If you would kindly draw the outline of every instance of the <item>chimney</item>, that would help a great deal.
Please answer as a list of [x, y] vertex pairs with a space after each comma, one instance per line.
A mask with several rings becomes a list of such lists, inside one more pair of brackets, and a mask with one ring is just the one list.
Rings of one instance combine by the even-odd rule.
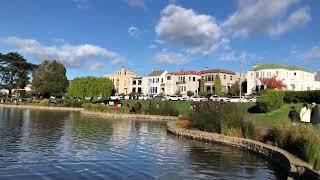
[[204, 69], [204, 70], [208, 70], [208, 69], [207, 65]]

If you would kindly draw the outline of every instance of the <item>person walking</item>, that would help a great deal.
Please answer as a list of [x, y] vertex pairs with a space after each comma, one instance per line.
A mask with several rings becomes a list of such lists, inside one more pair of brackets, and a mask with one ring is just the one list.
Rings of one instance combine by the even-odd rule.
[[320, 117], [319, 110], [317, 104], [313, 102], [312, 105], [311, 115], [311, 119], [310, 120], [314, 129], [318, 129], [318, 125], [320, 121]]
[[289, 112], [288, 117], [290, 118], [292, 125], [296, 125], [296, 123], [300, 121], [300, 116], [298, 112], [296, 110], [294, 106], [292, 106], [290, 111]]
[[307, 104], [305, 103], [304, 102], [303, 107], [300, 112], [300, 117], [302, 122], [306, 123], [310, 123], [310, 119], [311, 113], [310, 109], [309, 109]]

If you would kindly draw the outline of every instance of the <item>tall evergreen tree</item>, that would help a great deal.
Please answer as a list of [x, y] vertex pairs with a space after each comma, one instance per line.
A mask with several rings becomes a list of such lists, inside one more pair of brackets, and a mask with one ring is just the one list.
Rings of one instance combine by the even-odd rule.
[[221, 81], [219, 76], [217, 76], [214, 81], [215, 90], [215, 94], [219, 96], [223, 95], [222, 94], [222, 86]]
[[33, 79], [32, 82], [32, 86], [35, 92], [47, 98], [51, 96], [52, 95], [58, 96], [62, 96], [66, 91], [69, 85], [69, 82], [66, 76], [66, 69], [63, 64], [55, 60], [51, 61], [46, 60], [41, 64], [38, 67], [33, 73], [32, 75]]

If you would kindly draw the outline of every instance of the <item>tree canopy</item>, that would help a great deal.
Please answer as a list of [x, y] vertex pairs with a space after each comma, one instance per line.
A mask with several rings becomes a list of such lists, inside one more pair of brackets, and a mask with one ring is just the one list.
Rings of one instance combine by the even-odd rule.
[[219, 96], [223, 95], [222, 94], [222, 86], [221, 81], [219, 76], [217, 76], [214, 81], [215, 90], [215, 94]]
[[29, 82], [29, 75], [36, 67], [36, 65], [27, 62], [27, 61], [24, 57], [19, 54], [15, 52], [10, 52], [6, 54], [0, 54], [0, 85], [1, 87], [9, 90], [9, 94], [11, 95], [12, 89], [17, 88], [24, 88]]
[[260, 78], [260, 80], [262, 84], [263, 85], [269, 89], [276, 89], [281, 90], [285, 88], [286, 88], [286, 86], [283, 81], [284, 80], [281, 80], [277, 79], [277, 76], [274, 76], [270, 78]]
[[32, 75], [33, 79], [32, 82], [32, 86], [35, 92], [44, 96], [45, 97], [49, 97], [52, 95], [56, 95], [60, 96], [64, 94], [69, 86], [69, 82], [66, 76], [66, 69], [63, 64], [55, 60], [51, 61], [46, 60], [41, 64], [38, 67], [33, 73]]
[[89, 77], [82, 77], [78, 78], [75, 78], [71, 83], [68, 89], [67, 94], [69, 97], [74, 98], [83, 98], [88, 97], [92, 98], [103, 97], [110, 97], [112, 93], [113, 87], [113, 82], [109, 79], [105, 78]]
[[239, 95], [240, 91], [239, 82], [237, 81], [231, 85], [230, 90], [230, 94], [236, 96], [234, 95]]

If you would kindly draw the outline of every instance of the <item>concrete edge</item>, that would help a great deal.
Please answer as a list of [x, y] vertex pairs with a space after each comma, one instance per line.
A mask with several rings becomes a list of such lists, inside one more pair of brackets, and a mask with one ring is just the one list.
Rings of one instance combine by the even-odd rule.
[[145, 120], [163, 121], [174, 121], [178, 118], [177, 117], [171, 116], [150, 115], [140, 114], [135, 114], [117, 113], [107, 113], [105, 112], [91, 111], [84, 110], [80, 112], [83, 113], [81, 114], [92, 116], [96, 116], [104, 118], [116, 118], [121, 119], [125, 118]]
[[12, 105], [4, 104], [0, 104], [0, 107], [11, 108], [28, 109], [46, 110], [59, 111], [75, 111], [79, 112], [84, 110], [83, 108], [79, 108], [65, 107], [58, 107], [42, 106], [36, 106], [20, 105]]
[[167, 122], [167, 130], [172, 133], [177, 135], [199, 140], [203, 140], [232, 146], [247, 149], [253, 151], [262, 155], [268, 158], [272, 161], [276, 163], [282, 168], [288, 172], [288, 176], [291, 173], [297, 173], [297, 167], [303, 167], [312, 172], [316, 176], [320, 177], [320, 173], [312, 170], [313, 169], [310, 164], [300, 159], [286, 151], [280, 148], [260, 142], [248, 139], [227, 136], [215, 133], [211, 133], [197, 130], [191, 130], [183, 128], [177, 127], [175, 121]]

